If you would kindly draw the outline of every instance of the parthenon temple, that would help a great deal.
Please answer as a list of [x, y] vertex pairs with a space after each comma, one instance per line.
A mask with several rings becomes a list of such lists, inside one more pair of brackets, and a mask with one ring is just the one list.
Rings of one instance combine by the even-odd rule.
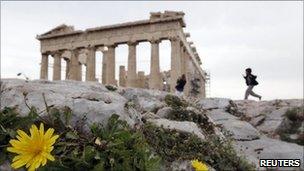
[[[133, 87], [153, 89], [174, 92], [175, 90], [176, 82], [181, 75], [185, 74], [187, 81], [185, 88], [185, 95], [192, 96], [205, 97], [205, 91], [206, 73], [201, 67], [201, 61], [193, 42], [187, 40], [190, 35], [183, 30], [186, 26], [183, 12], [168, 11], [162, 12], [150, 12], [150, 19], [104, 26], [82, 30], [75, 30], [73, 26], [61, 25], [47, 32], [36, 37], [40, 41], [41, 49], [41, 60], [40, 79], [48, 79], [49, 63], [49, 57], [53, 57], [53, 80], [61, 80], [62, 60], [64, 60], [66, 65], [65, 74], [65, 79], [81, 81], [99, 81], [96, 77], [96, 51], [102, 51], [101, 78], [102, 84], [108, 84], [125, 87]], [[145, 75], [144, 71], [137, 71], [136, 50], [136, 46], [141, 42], [150, 42], [151, 48], [150, 75]], [[161, 72], [160, 65], [159, 44], [164, 40], [169, 40], [171, 45], [171, 70]], [[119, 66], [119, 77], [116, 81], [115, 74], [115, 47], [121, 44], [128, 44], [128, 58], [127, 67], [123, 65]], [[82, 80], [82, 74], [85, 74], [85, 80]], [[82, 70], [84, 65], [85, 71]]]

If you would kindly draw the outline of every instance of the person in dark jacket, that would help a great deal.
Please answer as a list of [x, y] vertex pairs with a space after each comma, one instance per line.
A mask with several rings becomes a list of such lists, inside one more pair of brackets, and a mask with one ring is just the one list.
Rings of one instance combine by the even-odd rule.
[[254, 86], [258, 85], [258, 82], [256, 80], [257, 76], [256, 76], [252, 74], [251, 75], [252, 71], [251, 68], [248, 68], [244, 71], [246, 71], [246, 76], [242, 76], [245, 78], [246, 82], [246, 84], [248, 87], [245, 93], [245, 100], [248, 99], [248, 96], [251, 95], [255, 97], [259, 98], [260, 101], [262, 97], [263, 96], [257, 95], [259, 94], [254, 93], [252, 89], [254, 88]]
[[176, 84], [177, 84], [175, 87], [176, 91], [176, 95], [179, 96], [183, 96], [183, 93], [184, 87], [186, 83], [186, 77], [184, 73], [179, 79], [178, 79]]

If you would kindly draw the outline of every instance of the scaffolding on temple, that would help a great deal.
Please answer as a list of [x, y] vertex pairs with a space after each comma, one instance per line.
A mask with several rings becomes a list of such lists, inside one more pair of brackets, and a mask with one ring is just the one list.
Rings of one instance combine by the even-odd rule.
[[210, 71], [206, 70], [205, 72], [206, 76], [205, 88], [206, 98], [212, 97], [211, 96], [211, 84], [210, 75]]

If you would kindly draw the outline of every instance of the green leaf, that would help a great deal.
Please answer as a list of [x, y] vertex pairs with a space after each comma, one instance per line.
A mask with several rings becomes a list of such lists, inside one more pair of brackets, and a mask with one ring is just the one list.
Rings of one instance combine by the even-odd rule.
[[68, 139], [72, 139], [76, 140], [80, 137], [74, 132], [70, 131], [66, 133], [65, 137]]
[[104, 171], [105, 170], [104, 165], [105, 167], [105, 163], [106, 162], [102, 161], [100, 162], [96, 165], [94, 167], [92, 170], [93, 171]]
[[95, 155], [96, 155], [96, 151], [95, 147], [91, 146], [86, 146], [84, 149], [84, 157], [85, 161], [92, 161], [90, 160], [94, 159]]

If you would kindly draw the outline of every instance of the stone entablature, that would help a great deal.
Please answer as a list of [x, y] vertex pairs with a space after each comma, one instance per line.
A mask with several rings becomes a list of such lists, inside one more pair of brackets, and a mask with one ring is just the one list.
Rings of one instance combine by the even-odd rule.
[[[109, 84], [132, 87], [146, 87], [146, 78], [148, 78], [148, 87], [152, 89], [158, 89], [163, 90], [164, 84], [160, 71], [159, 58], [159, 44], [163, 40], [170, 40], [171, 44], [171, 66], [170, 77], [167, 83], [170, 85], [170, 91], [174, 92], [176, 81], [182, 74], [186, 74], [189, 83], [194, 76], [199, 79], [203, 90], [205, 86], [205, 72], [200, 68], [201, 61], [192, 42], [187, 42], [187, 37], [191, 37], [189, 33], [184, 33], [183, 29], [186, 25], [183, 18], [184, 12], [166, 11], [163, 13], [159, 12], [155, 13], [150, 13], [150, 19], [92, 28], [87, 29], [83, 31], [79, 30], [74, 30], [74, 26], [61, 25], [43, 34], [37, 36], [37, 39], [40, 41], [42, 57], [41, 64], [41, 79], [48, 79], [48, 54], [54, 58], [53, 75], [53, 80], [61, 80], [61, 59], [66, 60], [66, 79], [78, 80], [82, 81], [82, 65], [86, 65], [86, 81], [96, 81], [95, 64], [95, 52], [100, 50], [103, 54], [102, 71], [102, 83]], [[151, 42], [151, 69], [149, 77], [145, 76], [143, 72], [136, 72], [136, 47], [139, 42]], [[115, 47], [120, 44], [128, 44], [129, 48], [128, 61], [128, 68], [121, 67], [119, 71], [120, 75], [119, 80], [115, 80]], [[189, 94], [192, 85], [187, 84], [186, 89], [186, 94]], [[205, 96], [204, 90], [200, 96]]]

